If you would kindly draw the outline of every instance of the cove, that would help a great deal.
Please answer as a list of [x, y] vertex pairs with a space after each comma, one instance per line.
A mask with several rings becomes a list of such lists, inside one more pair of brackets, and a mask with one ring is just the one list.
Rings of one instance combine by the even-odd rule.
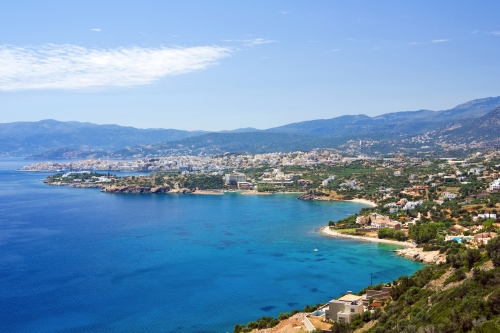
[[105, 194], [97, 190], [47, 186], [42, 183], [47, 174], [20, 173], [13, 170], [28, 162], [0, 160], [0, 307], [0, 325], [5, 332], [231, 332], [235, 323], [245, 323], [263, 316], [272, 316], [311, 304], [326, 302], [348, 290], [356, 291], [368, 285], [373, 272], [373, 282], [388, 281], [420, 269], [422, 265], [396, 256], [390, 251], [395, 246], [327, 238], [316, 230], [330, 220], [336, 220], [359, 211], [364, 205], [347, 202], [305, 202], [296, 199], [297, 195], [274, 195], [268, 196], [227, 194], [219, 196], [203, 195], [123, 195]]

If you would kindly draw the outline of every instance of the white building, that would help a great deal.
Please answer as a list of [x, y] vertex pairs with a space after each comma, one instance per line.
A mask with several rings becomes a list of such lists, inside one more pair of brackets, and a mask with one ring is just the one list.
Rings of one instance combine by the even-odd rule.
[[335, 180], [335, 177], [337, 176], [331, 175], [333, 176], [329, 176], [327, 179], [323, 180], [321, 185], [324, 187], [328, 186], [328, 185], [331, 181]]
[[354, 315], [361, 315], [364, 311], [363, 303], [362, 301], [363, 297], [361, 296], [354, 295], [349, 291], [347, 294], [337, 300], [331, 300], [328, 305], [328, 307], [325, 311], [325, 320], [334, 320], [338, 322], [349, 323]]
[[232, 174], [226, 174], [225, 177], [225, 184], [228, 185], [237, 185], [239, 181], [240, 182], [246, 182], [246, 175], [242, 173], [234, 173]]
[[500, 191], [500, 179], [498, 179], [496, 180], [491, 183], [490, 184], [489, 190], [492, 191]]

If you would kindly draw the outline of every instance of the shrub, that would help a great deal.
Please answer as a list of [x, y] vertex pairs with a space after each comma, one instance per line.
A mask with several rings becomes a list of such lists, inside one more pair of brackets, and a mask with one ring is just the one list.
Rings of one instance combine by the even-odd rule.
[[465, 277], [465, 271], [463, 268], [459, 268], [455, 270], [456, 271], [445, 280], [444, 285], [458, 281], [463, 280]]
[[493, 263], [496, 267], [500, 266], [500, 237], [496, 237], [489, 241], [489, 242], [486, 247], [489, 256]]

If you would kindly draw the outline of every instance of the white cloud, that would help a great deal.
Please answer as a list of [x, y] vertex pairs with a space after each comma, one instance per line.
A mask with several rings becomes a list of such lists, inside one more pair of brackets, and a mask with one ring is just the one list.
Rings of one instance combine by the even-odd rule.
[[7, 91], [34, 89], [61, 89], [72, 90], [105, 87], [123, 87], [150, 84], [166, 76], [202, 70], [217, 64], [218, 60], [229, 56], [232, 51], [230, 47], [205, 46], [178, 48], [168, 48], [164, 47], [154, 48], [126, 47], [111, 49], [93, 49], [67, 44], [59, 45], [48, 44], [40, 46], [21, 47], [9, 45], [0, 45], [0, 90]]
[[438, 39], [436, 40], [432, 40], [433, 43], [438, 43], [447, 42], [451, 40], [449, 39]]
[[338, 48], [336, 49], [332, 49], [325, 52], [331, 53], [335, 53], [340, 51], [343, 49]]
[[225, 42], [235, 42], [242, 43], [246, 46], [254, 46], [264, 44], [273, 43], [278, 41], [261, 38], [256, 38], [254, 39], [248, 39], [242, 40], [238, 39], [232, 40], [222, 40]]
[[247, 45], [256, 45], [272, 43], [276, 42], [277, 41], [266, 39], [261, 38], [257, 38], [252, 40], [247, 41]]
[[94, 28], [89, 30], [96, 32], [100, 32], [102, 30], [98, 28]]
[[496, 36], [500, 36], [500, 31], [495, 31], [491, 32], [491, 34]]

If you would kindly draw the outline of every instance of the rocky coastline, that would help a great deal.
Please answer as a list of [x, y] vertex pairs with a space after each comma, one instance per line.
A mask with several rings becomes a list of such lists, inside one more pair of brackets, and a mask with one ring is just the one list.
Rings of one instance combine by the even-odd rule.
[[423, 251], [423, 248], [412, 247], [414, 248], [408, 248], [395, 250], [395, 253], [400, 256], [406, 258], [426, 264], [437, 264], [441, 263], [446, 262], [446, 254], [440, 254], [439, 250], [435, 251]]
[[305, 201], [341, 201], [343, 200], [336, 199], [329, 196], [324, 196], [306, 193], [301, 195], [297, 198], [297, 199]]
[[148, 193], [155, 193], [160, 194], [169, 193], [171, 189], [169, 186], [147, 187], [143, 187], [136, 185], [130, 185], [126, 186], [106, 186], [101, 189], [102, 192], [107, 193], [120, 193], [118, 194], [127, 193], [139, 194]]

